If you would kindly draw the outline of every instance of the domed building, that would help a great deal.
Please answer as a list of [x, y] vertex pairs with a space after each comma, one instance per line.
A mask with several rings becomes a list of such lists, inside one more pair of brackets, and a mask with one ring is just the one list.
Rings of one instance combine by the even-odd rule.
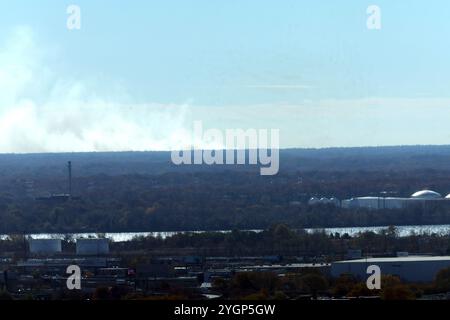
[[411, 198], [416, 199], [426, 199], [424, 200], [431, 199], [441, 199], [443, 198], [441, 194], [437, 192], [430, 190], [423, 190], [415, 192], [411, 196]]
[[341, 201], [341, 206], [345, 208], [356, 208], [379, 209], [401, 209], [410, 206], [424, 205], [426, 203], [448, 203], [448, 200], [450, 200], [450, 194], [444, 198], [440, 193], [430, 190], [421, 190], [412, 194], [409, 198], [393, 197], [378, 197], [374, 196], [362, 197], [358, 197], [345, 200]]

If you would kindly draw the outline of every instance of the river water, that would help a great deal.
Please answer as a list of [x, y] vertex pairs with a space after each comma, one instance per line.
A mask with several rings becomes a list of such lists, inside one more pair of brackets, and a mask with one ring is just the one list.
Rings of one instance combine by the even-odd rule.
[[[137, 237], [148, 237], [148, 236], [165, 238], [182, 233], [203, 233], [208, 231], [176, 231], [174, 232], [129, 232], [107, 233], [80, 233], [58, 234], [51, 234], [47, 233], [39, 234], [29, 234], [28, 237], [35, 239], [54, 239], [56, 238], [63, 239], [69, 236], [73, 239], [82, 238], [90, 238], [105, 237], [110, 239], [115, 242], [129, 241]], [[434, 233], [440, 235], [445, 235], [450, 233], [450, 225], [418, 225], [416, 226], [396, 226], [398, 234], [401, 237], [410, 235], [413, 232], [417, 234], [430, 234]], [[308, 232], [312, 233], [322, 230], [328, 234], [334, 234], [334, 233], [354, 235], [358, 233], [368, 231], [379, 232], [382, 230], [387, 228], [387, 226], [376, 227], [356, 227], [334, 228], [315, 229], [317, 228], [304, 229]], [[5, 239], [9, 237], [6, 235], [0, 235], [0, 239]], [[217, 231], [218, 232], [227, 233], [232, 231], [230, 230]], [[261, 232], [261, 230], [248, 230], [255, 232]]]

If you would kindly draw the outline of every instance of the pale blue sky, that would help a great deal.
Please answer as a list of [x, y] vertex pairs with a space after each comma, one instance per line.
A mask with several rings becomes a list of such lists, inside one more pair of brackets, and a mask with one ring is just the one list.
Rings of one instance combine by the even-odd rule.
[[[188, 131], [192, 120], [203, 120], [206, 127], [232, 128], [241, 127], [280, 128], [282, 147], [310, 147], [450, 143], [448, 120], [450, 116], [450, 45], [447, 39], [450, 34], [449, 1], [417, 0], [375, 1], [222, 0], [114, 1], [98, 0], [58, 1], [0, 0], [0, 67], [5, 79], [16, 78], [15, 71], [30, 75], [32, 83], [19, 83], [8, 97], [0, 97], [0, 121], [13, 118], [20, 122], [21, 114], [32, 112], [38, 114], [27, 119], [29, 126], [39, 126], [40, 135], [31, 137], [13, 126], [1, 134], [12, 139], [0, 145], [0, 152], [21, 151], [60, 151], [66, 149], [58, 143], [56, 133], [72, 140], [73, 150], [127, 149], [126, 127], [131, 131], [129, 139], [141, 141], [129, 149], [166, 149]], [[66, 28], [66, 8], [71, 3], [81, 7], [82, 29], [69, 32]], [[382, 15], [382, 30], [366, 29], [366, 8], [372, 4], [379, 5]], [[99, 118], [109, 121], [125, 119], [118, 134], [108, 125], [96, 129], [94, 122]], [[119, 134], [122, 141], [119, 145], [101, 140]], [[54, 105], [61, 105], [63, 116], [55, 116]], [[79, 120], [77, 127], [65, 126]], [[10, 65], [26, 66], [11, 70]], [[33, 104], [24, 108], [24, 101]], [[145, 124], [144, 117], [153, 118]], [[97, 103], [103, 110], [97, 113]]]

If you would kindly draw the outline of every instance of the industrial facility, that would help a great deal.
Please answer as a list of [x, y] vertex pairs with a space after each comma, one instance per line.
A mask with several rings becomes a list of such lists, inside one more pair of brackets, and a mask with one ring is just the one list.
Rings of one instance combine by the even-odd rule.
[[76, 200], [80, 198], [76, 197], [73, 197], [72, 192], [72, 162], [68, 160], [67, 167], [68, 176], [67, 184], [68, 182], [67, 189], [67, 193], [63, 193], [51, 194], [45, 196], [41, 196], [34, 198], [38, 201], [48, 202], [53, 203], [60, 203], [65, 202], [69, 200]]
[[378, 210], [383, 209], [401, 209], [413, 206], [429, 204], [433, 203], [438, 204], [446, 203], [450, 204], [450, 194], [444, 197], [439, 193], [431, 190], [422, 190], [414, 193], [409, 197], [377, 197], [373, 196], [355, 197], [340, 201], [333, 197], [329, 199], [327, 198], [320, 198], [312, 197], [308, 202], [309, 205], [324, 204], [330, 204], [344, 208], [362, 208]]
[[381, 273], [383, 275], [394, 275], [407, 282], [412, 282], [416, 283], [423, 282], [432, 282], [435, 278], [436, 274], [441, 270], [450, 267], [450, 256], [405, 256], [403, 257], [371, 258], [333, 262], [331, 265], [331, 275], [334, 277], [338, 277], [344, 274], [350, 274], [361, 280], [368, 278], [367, 267], [371, 265], [376, 265], [380, 267]]
[[313, 197], [309, 200], [308, 204], [310, 205], [325, 204], [329, 204], [337, 206], [340, 206], [340, 200], [334, 197], [329, 198], [323, 197], [319, 198]]

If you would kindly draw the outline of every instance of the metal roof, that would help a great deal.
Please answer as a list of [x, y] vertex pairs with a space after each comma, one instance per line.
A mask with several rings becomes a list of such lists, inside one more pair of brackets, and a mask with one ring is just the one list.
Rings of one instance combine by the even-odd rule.
[[372, 263], [395, 262], [420, 262], [443, 261], [450, 261], [450, 256], [408, 256], [406, 257], [392, 257], [370, 258], [365, 258], [353, 260], [337, 261], [333, 263]]

